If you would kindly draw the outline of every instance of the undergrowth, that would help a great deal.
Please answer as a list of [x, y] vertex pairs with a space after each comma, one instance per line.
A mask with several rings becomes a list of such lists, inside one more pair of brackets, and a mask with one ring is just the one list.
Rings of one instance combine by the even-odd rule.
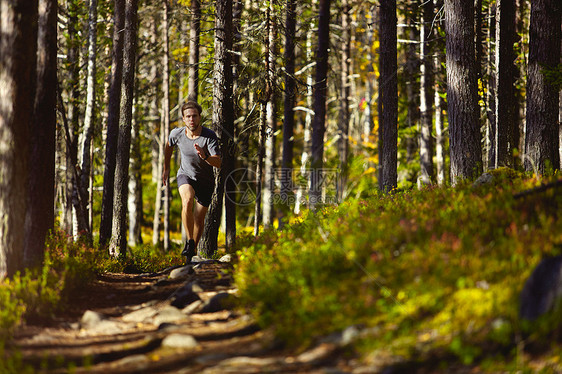
[[41, 267], [27, 270], [23, 273], [16, 273], [13, 277], [4, 279], [0, 283], [0, 373], [18, 373], [33, 372], [33, 368], [26, 366], [16, 349], [10, 346], [10, 340], [16, 328], [23, 323], [39, 323], [51, 320], [56, 313], [62, 311], [72, 300], [72, 295], [83, 290], [97, 275], [106, 272], [147, 273], [159, 271], [171, 266], [184, 264], [179, 250], [166, 253], [157, 247], [141, 246], [129, 249], [126, 257], [120, 260], [110, 257], [107, 252], [86, 244], [82, 241], [74, 242], [62, 231], [57, 229], [47, 238], [43, 263]]
[[[480, 365], [482, 370], [511, 370], [509, 365], [521, 365], [520, 338], [528, 344], [546, 339], [546, 333], [528, 334], [518, 319], [518, 298], [524, 282], [541, 258], [562, 253], [562, 196], [556, 188], [517, 199], [514, 194], [540, 184], [536, 179], [526, 179], [510, 170], [494, 171], [492, 184], [477, 187], [467, 184], [451, 188], [435, 188], [397, 192], [387, 195], [375, 193], [367, 198], [349, 200], [337, 207], [327, 207], [315, 213], [309, 212], [280, 232], [269, 230], [256, 239], [247, 238], [245, 249], [239, 250], [235, 276], [242, 298], [263, 326], [272, 326], [279, 337], [288, 344], [304, 348], [318, 337], [356, 325], [364, 326], [369, 333], [355, 344], [368, 360], [383, 357], [398, 357], [400, 361], [430, 362], [451, 360], [462, 365]], [[549, 319], [547, 331], [560, 330], [561, 318]], [[497, 364], [497, 354], [503, 364]]]

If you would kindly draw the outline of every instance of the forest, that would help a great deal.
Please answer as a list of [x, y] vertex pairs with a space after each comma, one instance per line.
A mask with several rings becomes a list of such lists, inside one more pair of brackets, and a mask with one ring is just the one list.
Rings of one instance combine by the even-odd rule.
[[[184, 264], [180, 253], [186, 239], [175, 175], [180, 163], [179, 152], [174, 152], [170, 183], [162, 184], [166, 142], [172, 129], [184, 126], [180, 107], [190, 99], [202, 105], [202, 124], [217, 133], [223, 165], [214, 172], [215, 185], [197, 252], [202, 259], [217, 259], [228, 253], [235, 257], [232, 273], [242, 304], [262, 327], [274, 326], [275, 334], [297, 350], [306, 348], [316, 337], [356, 325], [369, 326], [353, 348], [360, 352], [392, 350], [392, 357], [405, 357], [408, 366], [418, 354], [425, 363], [435, 359], [485, 370], [537, 369], [535, 358], [545, 353], [555, 366], [562, 354], [560, 313], [556, 311], [527, 326], [517, 315], [522, 286], [541, 259], [562, 254], [560, 179], [562, 152], [562, 6], [558, 0], [256, 0], [0, 0], [0, 279], [0, 302], [9, 318], [0, 313], [1, 343], [29, 316], [44, 317], [63, 307], [65, 298], [105, 272], [146, 273]], [[497, 366], [486, 351], [501, 352], [505, 366]], [[520, 338], [527, 334], [532, 352], [522, 353]], [[541, 362], [541, 370], [558, 370]]]

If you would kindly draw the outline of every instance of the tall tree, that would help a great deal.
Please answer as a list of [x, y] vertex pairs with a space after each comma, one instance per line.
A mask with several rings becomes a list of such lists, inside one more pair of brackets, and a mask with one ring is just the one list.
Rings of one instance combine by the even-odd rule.
[[513, 150], [519, 146], [514, 143], [515, 135], [515, 131], [518, 131], [518, 124], [516, 116], [516, 99], [514, 87], [516, 74], [515, 57], [513, 47], [515, 40], [515, 0], [497, 0], [496, 21], [496, 39], [495, 58], [496, 74], [495, 78], [496, 82], [496, 129], [495, 133], [496, 137], [495, 145], [496, 147], [494, 165], [495, 167], [504, 166], [514, 166], [513, 157]]
[[[162, 87], [163, 94], [162, 97], [162, 112], [161, 119], [162, 121], [161, 130], [162, 138], [161, 136], [162, 147], [164, 147], [170, 130], [170, 86], [169, 49], [169, 24], [168, 20], [169, 6], [168, 0], [163, 0], [163, 16], [162, 20], [163, 34], [163, 49], [162, 64], [163, 68]], [[169, 182], [164, 188], [156, 193], [163, 193], [163, 226], [164, 232], [163, 247], [166, 252], [170, 249], [170, 187]]]
[[[301, 70], [307, 71], [306, 80], [306, 104], [304, 126], [304, 137], [301, 158], [301, 164], [299, 172], [302, 177], [308, 177], [308, 183], [310, 186], [310, 176], [307, 175], [307, 171], [310, 166], [312, 139], [311, 141], [312, 134], [313, 108], [314, 78], [312, 68], [315, 63], [311, 63]], [[317, 25], [316, 17], [314, 17], [311, 22], [306, 34], [306, 61], [313, 61], [314, 57], [314, 53], [313, 40]], [[299, 185], [296, 195], [294, 210], [295, 214], [299, 214], [301, 205], [304, 201], [307, 186]], [[316, 9], [319, 0], [312, 0], [311, 5], [312, 9]]]
[[[281, 183], [281, 197], [283, 205], [288, 205], [288, 200], [292, 187], [292, 172], [294, 152], [294, 136], [295, 116], [294, 112], [296, 88], [295, 73], [295, 55], [296, 13], [296, 0], [286, 0], [285, 33], [285, 47], [284, 51], [285, 59], [285, 80], [284, 103], [283, 130], [282, 162]], [[282, 218], [279, 225], [283, 224]]]
[[559, 149], [559, 93], [553, 82], [549, 82], [544, 73], [544, 69], [555, 69], [560, 62], [561, 18], [561, 3], [556, 0], [534, 0], [531, 5], [529, 50], [527, 78], [527, 94], [525, 167], [529, 171], [535, 171], [541, 174], [549, 169], [554, 170], [558, 169], [560, 161]]
[[188, 84], [188, 100], [198, 101], [199, 75], [199, 53], [200, 31], [200, 23], [201, 17], [200, 0], [191, 0], [191, 18], [190, 29], [189, 52], [189, 69], [188, 73], [189, 77]]
[[119, 121], [121, 90], [123, 69], [123, 47], [124, 39], [123, 30], [125, 19], [125, 0], [114, 0], [114, 20], [111, 76], [110, 89], [108, 101], [107, 132], [105, 150], [105, 160], [102, 202], [99, 243], [102, 247], [108, 244], [112, 231], [113, 209], [114, 186], [119, 125]]
[[434, 179], [433, 153], [434, 147], [432, 135], [433, 121], [433, 107], [434, 95], [433, 90], [434, 80], [434, 64], [432, 43], [434, 43], [435, 35], [433, 26], [434, 12], [434, 6], [433, 1], [424, 1], [422, 11], [422, 19], [420, 31], [421, 50], [421, 57], [422, 61], [421, 65], [420, 88], [420, 112], [421, 116], [419, 145], [420, 153], [421, 183], [426, 184], [432, 183]]
[[215, 31], [214, 44], [215, 52], [213, 94], [213, 106], [212, 121], [214, 129], [220, 140], [223, 153], [223, 167], [215, 173], [215, 191], [206, 217], [204, 231], [199, 246], [205, 256], [210, 257], [218, 250], [218, 234], [223, 203], [225, 177], [233, 170], [227, 170], [233, 163], [226, 159], [229, 155], [224, 151], [233, 149], [234, 120], [233, 115], [232, 88], [232, 67], [231, 56], [233, 35], [232, 30], [232, 0], [215, 0]]
[[129, 169], [128, 200], [128, 213], [129, 229], [128, 242], [130, 246], [135, 246], [142, 242], [141, 228], [143, 215], [142, 206], [142, 158], [140, 132], [140, 122], [137, 117], [135, 109], [134, 111], [132, 121], [131, 148], [131, 160]]
[[277, 27], [275, 19], [274, 6], [273, 1], [268, 1], [268, 5], [267, 36], [268, 40], [267, 45], [266, 60], [266, 74], [267, 84], [270, 88], [266, 106], [266, 124], [267, 128], [265, 163], [265, 181], [263, 191], [263, 219], [264, 227], [267, 228], [273, 224], [275, 214], [274, 207], [274, 195], [276, 176], [276, 168], [277, 112], [277, 96], [275, 80], [277, 75], [276, 59], [277, 49]]
[[125, 0], [124, 48], [123, 61], [123, 70], [122, 91], [120, 107], [118, 146], [116, 161], [113, 217], [112, 228], [112, 236], [110, 241], [109, 252], [113, 257], [122, 257], [126, 255], [127, 237], [126, 233], [127, 227], [126, 219], [127, 205], [128, 179], [128, 169], [129, 163], [133, 99], [137, 36], [137, 14], [138, 4], [137, 0]]
[[37, 49], [37, 24], [38, 14], [37, 1], [21, 0], [0, 0], [0, 87], [0, 101], [2, 108], [0, 115], [0, 218], [0, 269], [0, 278], [13, 275], [24, 268], [24, 244], [26, 211], [28, 199], [29, 145], [29, 136], [35, 97]]
[[313, 104], [314, 118], [312, 123], [311, 154], [311, 170], [310, 183], [309, 202], [310, 208], [314, 210], [321, 201], [321, 186], [324, 150], [324, 136], [326, 128], [326, 114], [327, 80], [330, 32], [329, 34], [330, 12], [330, 0], [319, 0], [318, 35], [318, 40], [316, 56], [316, 67], [314, 87], [314, 100]]
[[338, 179], [337, 191], [338, 199], [342, 199], [345, 186], [347, 182], [347, 168], [349, 148], [350, 107], [351, 67], [351, 3], [347, 0], [343, 0], [341, 6], [342, 11], [341, 16], [342, 37], [340, 83], [340, 87], [338, 133], [338, 145], [339, 165], [340, 175]]
[[53, 94], [57, 89], [57, 0], [39, 0], [38, 40], [37, 49], [37, 85], [30, 137], [30, 148], [28, 204], [26, 221], [24, 266], [29, 267], [40, 265], [43, 259], [45, 241], [48, 231], [54, 227], [55, 166], [56, 103], [57, 95]]
[[380, 34], [380, 58], [379, 63], [380, 67], [379, 90], [379, 160], [380, 164], [379, 177], [379, 188], [384, 191], [389, 191], [397, 186], [397, 124], [398, 108], [397, 85], [397, 27], [396, 4], [396, 0], [381, 0], [380, 11], [379, 36]]
[[86, 232], [88, 240], [91, 241], [92, 235], [92, 223], [90, 220], [90, 213], [91, 209], [90, 202], [90, 189], [91, 153], [91, 146], [94, 133], [95, 113], [96, 77], [97, 34], [97, 0], [89, 0], [88, 33], [88, 48], [86, 82], [86, 104], [84, 116], [84, 125], [81, 138], [80, 151], [81, 170], [80, 171], [80, 200], [82, 203], [81, 213], [85, 216], [81, 219], [86, 222]]
[[474, 34], [474, 5], [473, 1], [455, 0], [445, 0], [446, 61], [447, 71], [447, 90], [450, 142], [451, 176], [453, 185], [463, 179], [475, 178], [482, 172], [482, 156], [480, 142], [480, 129], [478, 117], [479, 110], [478, 103], [477, 80], [475, 61]]

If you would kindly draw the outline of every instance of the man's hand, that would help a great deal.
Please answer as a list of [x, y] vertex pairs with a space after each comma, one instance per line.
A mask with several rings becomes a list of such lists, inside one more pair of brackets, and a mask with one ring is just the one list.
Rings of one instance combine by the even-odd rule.
[[163, 187], [164, 186], [166, 186], [169, 178], [170, 170], [168, 169], [164, 169], [162, 176]]
[[194, 146], [198, 154], [201, 159], [205, 160], [207, 156], [206, 152], [196, 143], [195, 142]]

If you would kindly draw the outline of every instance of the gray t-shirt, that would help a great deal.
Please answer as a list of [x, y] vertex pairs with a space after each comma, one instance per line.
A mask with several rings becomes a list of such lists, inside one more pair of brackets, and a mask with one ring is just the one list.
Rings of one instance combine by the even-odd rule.
[[178, 175], [182, 174], [193, 180], [204, 183], [210, 186], [214, 184], [214, 178], [213, 167], [199, 157], [193, 144], [198, 144], [209, 156], [220, 155], [220, 149], [218, 139], [215, 132], [203, 126], [200, 136], [195, 139], [188, 138], [186, 134], [186, 127], [174, 128], [170, 133], [169, 138], [169, 143], [171, 147], [178, 146], [181, 156], [181, 164], [177, 174]]

